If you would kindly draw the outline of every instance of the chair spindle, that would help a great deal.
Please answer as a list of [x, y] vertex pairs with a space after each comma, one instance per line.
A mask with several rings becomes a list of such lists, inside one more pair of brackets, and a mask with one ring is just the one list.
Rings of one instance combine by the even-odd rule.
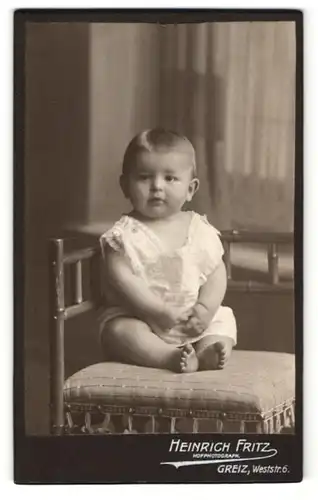
[[75, 263], [75, 289], [74, 291], [75, 295], [74, 299], [76, 304], [80, 304], [83, 302], [82, 281], [82, 262], [83, 261], [79, 260]]
[[278, 253], [277, 244], [275, 243], [270, 243], [268, 249], [268, 269], [270, 277], [271, 283], [275, 285], [278, 284], [279, 280], [278, 261]]

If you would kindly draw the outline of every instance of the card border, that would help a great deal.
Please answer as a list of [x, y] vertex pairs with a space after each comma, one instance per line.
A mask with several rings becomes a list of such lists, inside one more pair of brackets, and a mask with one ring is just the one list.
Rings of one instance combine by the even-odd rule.
[[[295, 318], [296, 385], [296, 420], [295, 435], [273, 435], [270, 439], [273, 444], [281, 449], [287, 442], [292, 443], [289, 447], [297, 457], [297, 469], [292, 478], [286, 479], [281, 477], [263, 478], [256, 482], [297, 482], [302, 480], [303, 448], [303, 267], [303, 67], [303, 11], [292, 9], [77, 9], [19, 9], [14, 12], [14, 206], [14, 400], [14, 481], [19, 484], [53, 484], [57, 482], [61, 484], [132, 483], [144, 482], [149, 483], [252, 482], [240, 477], [235, 481], [231, 480], [215, 481], [195, 480], [189, 475], [180, 481], [180, 475], [167, 474], [166, 480], [137, 476], [147, 461], [147, 451], [144, 458], [137, 457], [140, 462], [134, 474], [129, 474], [119, 480], [115, 474], [113, 478], [105, 479], [105, 453], [114, 453], [113, 442], [122, 449], [124, 438], [127, 448], [140, 447], [135, 441], [148, 441], [149, 452], [162, 443], [163, 439], [162, 435], [142, 436], [86, 436], [80, 437], [68, 436], [58, 437], [25, 435], [24, 386], [24, 281], [25, 277], [24, 262], [24, 210], [26, 177], [24, 168], [25, 92], [24, 66], [25, 28], [27, 22], [115, 22], [132, 23], [136, 22], [168, 24], [188, 22], [271, 21], [294, 21], [296, 25], [296, 116], [294, 225], [295, 235]], [[79, 470], [77, 462], [64, 460], [64, 470], [61, 470], [61, 457], [73, 457], [75, 450], [80, 451], [83, 457], [83, 468]], [[237, 439], [236, 435], [213, 434], [213, 438], [224, 439], [229, 441]], [[179, 435], [187, 439], [190, 435]], [[75, 475], [82, 476], [74, 481]], [[204, 439], [208, 435], [199, 435]], [[84, 461], [87, 467], [85, 473]]]

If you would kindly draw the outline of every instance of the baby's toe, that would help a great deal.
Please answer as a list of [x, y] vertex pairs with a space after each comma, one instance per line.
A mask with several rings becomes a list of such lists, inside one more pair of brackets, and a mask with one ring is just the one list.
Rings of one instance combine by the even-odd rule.
[[182, 353], [181, 356], [181, 362], [184, 362], [185, 363], [189, 355], [188, 353]]
[[222, 368], [224, 367], [226, 363], [226, 359], [225, 358], [221, 359], [219, 357], [219, 359], [217, 364], [218, 368]]
[[216, 350], [218, 353], [218, 369], [220, 369], [224, 368], [225, 364], [226, 364], [229, 353], [227, 348], [226, 344], [221, 342], [217, 342], [215, 345]]
[[224, 350], [224, 344], [221, 342], [219, 341], [214, 343], [214, 347], [215, 351], [217, 351], [219, 353]]
[[183, 349], [182, 353], [188, 356], [189, 355], [193, 352], [193, 346], [192, 348], [191, 344], [186, 344], [183, 348]]
[[221, 350], [220, 352], [219, 350], [219, 357], [220, 361], [225, 360], [226, 358], [226, 352], [225, 350]]
[[220, 358], [225, 358], [226, 354], [226, 345], [224, 343], [220, 342], [216, 342], [215, 345], [215, 350], [218, 354]]

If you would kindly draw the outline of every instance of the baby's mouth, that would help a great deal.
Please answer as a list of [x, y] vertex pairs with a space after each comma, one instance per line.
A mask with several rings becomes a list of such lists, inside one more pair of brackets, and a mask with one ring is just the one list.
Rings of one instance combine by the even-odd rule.
[[164, 199], [163, 199], [159, 197], [153, 197], [149, 199], [149, 202], [152, 204], [160, 204], [158, 205], [165, 203]]

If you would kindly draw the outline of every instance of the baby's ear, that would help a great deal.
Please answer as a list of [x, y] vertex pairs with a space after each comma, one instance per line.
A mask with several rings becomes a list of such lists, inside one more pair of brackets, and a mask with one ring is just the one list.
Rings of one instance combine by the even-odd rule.
[[195, 178], [193, 179], [192, 179], [189, 185], [187, 199], [187, 201], [191, 201], [196, 192], [198, 191], [199, 187], [200, 184], [199, 179]]
[[123, 175], [121, 175], [120, 178], [120, 185], [123, 193], [125, 197], [125, 198], [129, 198], [128, 191], [128, 181], [127, 176]]

